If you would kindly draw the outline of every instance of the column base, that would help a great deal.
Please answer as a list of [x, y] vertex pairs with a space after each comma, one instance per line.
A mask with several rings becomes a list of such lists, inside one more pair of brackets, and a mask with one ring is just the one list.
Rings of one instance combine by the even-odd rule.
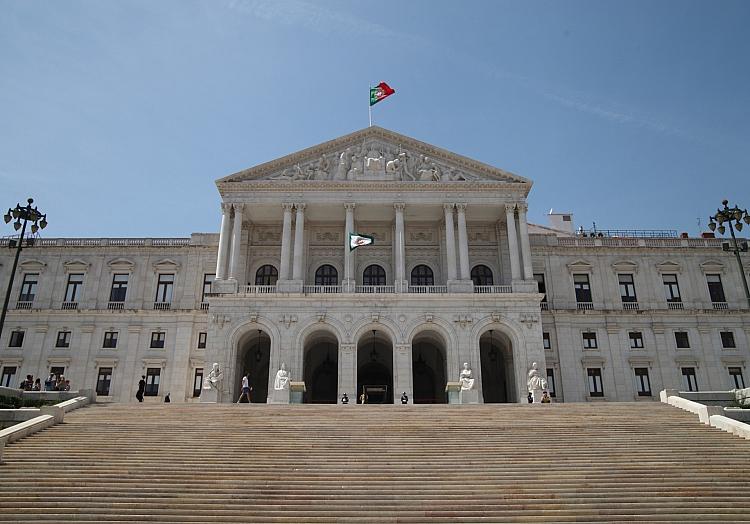
[[473, 280], [447, 280], [447, 288], [449, 293], [473, 293], [474, 291]]
[[396, 293], [407, 293], [409, 290], [409, 282], [406, 280], [398, 280], [394, 281], [394, 289]]
[[290, 390], [286, 389], [276, 390], [274, 389], [271, 394], [271, 396], [267, 397], [267, 404], [290, 404]]
[[238, 292], [238, 283], [236, 279], [224, 279], [222, 280], [215, 280], [212, 284], [212, 292], [223, 294], [234, 294]]
[[512, 292], [514, 293], [538, 293], [538, 285], [536, 280], [515, 280], [511, 282]]
[[303, 280], [278, 280], [276, 284], [276, 288], [277, 292], [282, 293], [303, 293]]
[[356, 281], [353, 279], [343, 279], [341, 285], [343, 294], [344, 293], [354, 293], [356, 288]]

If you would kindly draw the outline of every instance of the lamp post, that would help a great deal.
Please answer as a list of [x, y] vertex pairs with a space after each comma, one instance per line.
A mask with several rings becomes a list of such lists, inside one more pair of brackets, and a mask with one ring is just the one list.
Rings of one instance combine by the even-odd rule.
[[[21, 230], [20, 236], [16, 248], [16, 252], [12, 268], [0, 318], [0, 340], [8, 307], [11, 291], [18, 262], [23, 243], [24, 236], [28, 221], [32, 222], [31, 229], [32, 233], [36, 233], [39, 229], [47, 227], [46, 214], [41, 213], [36, 206], [32, 208], [33, 198], [28, 198], [26, 207], [19, 204], [13, 209], [9, 208], [7, 213], [4, 216], [5, 223], [9, 223], [12, 219], [16, 219], [13, 225], [16, 231]], [[8, 247], [12, 247], [11, 243]]]
[[[735, 254], [739, 267], [748, 306], [750, 309], [750, 291], [741, 258], [740, 253], [748, 251], [748, 246], [746, 241], [738, 245], [734, 230], [741, 231], [743, 227], [743, 222], [750, 225], [750, 215], [747, 210], [742, 210], [738, 207], [728, 208], [728, 200], [722, 200], [723, 209], [717, 209], [717, 213], [713, 216], [709, 216], [709, 222], [708, 226], [711, 231], [717, 230], [722, 236], [726, 230], [724, 223], [728, 223], [732, 241], [732, 245], [729, 250]], [[734, 227], [731, 221], [735, 222]]]

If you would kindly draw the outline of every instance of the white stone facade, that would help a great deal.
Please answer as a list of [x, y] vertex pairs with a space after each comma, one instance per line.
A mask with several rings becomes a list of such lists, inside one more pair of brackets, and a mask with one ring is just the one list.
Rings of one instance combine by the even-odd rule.
[[[527, 180], [375, 126], [216, 181], [222, 197], [219, 234], [194, 234], [188, 239], [41, 239], [22, 253], [0, 346], [2, 380], [19, 383], [26, 374], [41, 376], [60, 366], [75, 388], [99, 388], [103, 397], [132, 403], [140, 375], [147, 375], [147, 401], [161, 401], [168, 391], [173, 402], [198, 401], [203, 371], [219, 362], [225, 378], [217, 400], [230, 403], [239, 397], [242, 374], [250, 372], [254, 402], [271, 397], [277, 368], [285, 362], [293, 382], [305, 381], [307, 402], [337, 402], [345, 392], [353, 404], [366, 387], [369, 402], [399, 402], [404, 391], [412, 402], [445, 402], [445, 383], [457, 380], [463, 362], [471, 365], [480, 402], [526, 402], [526, 374], [533, 361], [544, 371], [557, 401], [652, 400], [661, 388], [686, 388], [684, 380], [703, 390], [734, 388], [738, 379], [748, 382], [746, 367], [750, 337], [750, 318], [736, 261], [721, 249], [721, 240], [694, 238], [580, 238], [570, 232], [526, 223], [526, 199], [532, 184]], [[13, 260], [13, 250], [0, 251], [0, 279], [3, 295]], [[375, 244], [349, 251], [348, 232], [372, 235]], [[667, 301], [664, 280], [677, 282], [679, 300]], [[634, 289], [634, 297], [622, 299], [619, 278]], [[587, 281], [591, 296], [575, 291], [575, 281]], [[543, 275], [547, 295], [537, 292], [538, 275]], [[127, 291], [114, 291], [115, 280], [127, 281]], [[724, 301], [717, 294], [715, 280], [720, 280]], [[203, 282], [215, 277], [206, 295]]]

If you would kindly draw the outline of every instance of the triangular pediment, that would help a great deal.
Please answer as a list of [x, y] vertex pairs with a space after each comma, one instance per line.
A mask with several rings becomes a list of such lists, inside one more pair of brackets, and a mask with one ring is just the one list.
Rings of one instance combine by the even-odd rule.
[[290, 184], [317, 184], [321, 182], [348, 182], [365, 181], [439, 183], [464, 184], [468, 182], [492, 182], [525, 186], [530, 189], [532, 182], [522, 177], [377, 126], [372, 126], [269, 162], [241, 171], [218, 180], [219, 188], [246, 182]]

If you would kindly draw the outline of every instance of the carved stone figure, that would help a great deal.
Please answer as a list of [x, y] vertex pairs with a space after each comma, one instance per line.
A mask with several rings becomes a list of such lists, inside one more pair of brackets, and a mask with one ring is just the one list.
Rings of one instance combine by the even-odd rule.
[[289, 383], [290, 379], [289, 374], [286, 370], [285, 363], [281, 363], [280, 369], [277, 372], [274, 382], [274, 390], [284, 390], [289, 389]]
[[382, 152], [376, 151], [374, 144], [370, 149], [366, 156], [364, 165], [366, 171], [373, 172], [378, 172], [382, 173], [385, 168], [385, 158]]
[[313, 178], [315, 180], [325, 180], [330, 178], [330, 163], [325, 155], [321, 155], [321, 157], [317, 164], [313, 167], [314, 171]]
[[528, 374], [527, 386], [528, 392], [532, 395], [533, 403], [540, 403], [543, 395], [543, 391], [547, 389], [547, 383], [545, 378], [539, 374], [537, 363], [533, 362]]
[[440, 172], [437, 166], [432, 162], [430, 158], [426, 156], [422, 156], [420, 164], [417, 169], [417, 179], [421, 181], [439, 181], [441, 178]]
[[347, 178], [347, 174], [349, 165], [349, 159], [352, 151], [348, 148], [340, 154], [338, 163], [334, 176], [334, 180], [344, 180]]
[[220, 369], [218, 363], [213, 363], [212, 367], [204, 381], [203, 389], [210, 389], [220, 391], [221, 382], [223, 378], [223, 373]]
[[396, 180], [401, 180], [405, 179], [405, 171], [407, 160], [407, 155], [405, 152], [401, 152], [396, 158], [386, 163], [386, 172], [391, 175]]
[[461, 390], [465, 391], [474, 389], [474, 384], [475, 380], [473, 377], [473, 373], [468, 363], [465, 362], [459, 376], [459, 382], [461, 385]]
[[351, 167], [348, 171], [346, 177], [347, 180], [356, 180], [361, 175], [362, 171], [360, 164], [361, 160], [355, 152], [351, 158]]

